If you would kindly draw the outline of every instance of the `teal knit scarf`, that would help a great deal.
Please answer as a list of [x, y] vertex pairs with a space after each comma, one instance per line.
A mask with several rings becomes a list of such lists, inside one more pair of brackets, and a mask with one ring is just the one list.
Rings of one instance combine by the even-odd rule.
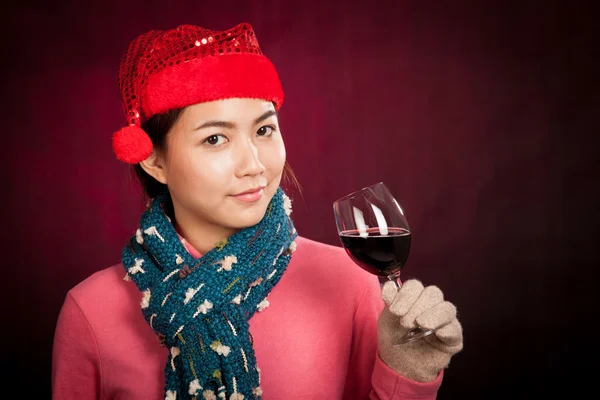
[[165, 399], [174, 400], [194, 398], [236, 400], [261, 399], [260, 372], [256, 362], [248, 321], [256, 311], [262, 311], [268, 304], [266, 297], [281, 278], [295, 249], [296, 230], [290, 217], [291, 202], [280, 187], [270, 203], [264, 217], [257, 225], [241, 230], [198, 259], [194, 259], [185, 249], [165, 211], [168, 195], [156, 197], [141, 217], [140, 227], [122, 251], [122, 263], [127, 272], [126, 278], [131, 278], [143, 294], [141, 305], [143, 316], [165, 346], [170, 350], [165, 369]]

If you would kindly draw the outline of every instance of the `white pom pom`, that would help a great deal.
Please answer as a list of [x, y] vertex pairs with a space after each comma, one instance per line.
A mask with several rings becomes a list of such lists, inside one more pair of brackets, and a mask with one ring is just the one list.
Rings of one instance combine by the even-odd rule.
[[284, 193], [283, 196], [284, 204], [283, 204], [285, 212], [287, 216], [290, 216], [292, 212], [292, 206], [290, 198], [286, 195]]
[[189, 389], [188, 393], [193, 396], [197, 395], [199, 390], [203, 389], [202, 388], [200, 384], [198, 379], [195, 379], [189, 383]]
[[230, 347], [227, 346], [222, 344], [219, 340], [218, 340], [211, 343], [210, 348], [218, 354], [220, 355], [224, 355], [226, 357], [229, 355], [230, 351]]
[[135, 261], [135, 265], [127, 270], [132, 275], [134, 275], [138, 273], [138, 272], [145, 273], [145, 272], [141, 267], [144, 261], [143, 259], [137, 259], [136, 257]]
[[217, 398], [215, 394], [212, 390], [205, 390], [202, 394], [205, 400], [217, 400]]
[[231, 271], [233, 264], [237, 263], [237, 257], [234, 255], [229, 255], [231, 256], [227, 256], [222, 260], [218, 263], [222, 266], [221, 267], [218, 271], [219, 273], [221, 270], [230, 271]]
[[292, 253], [296, 251], [297, 247], [297, 245], [295, 241], [294, 241], [290, 244], [289, 249]]
[[143, 244], [143, 238], [142, 233], [140, 229], [137, 229], [136, 234], [136, 240], [138, 244]]
[[144, 233], [148, 235], [155, 236], [156, 236], [163, 242], [165, 242], [165, 240], [160, 234], [155, 226], [153, 226], [144, 230]]
[[165, 400], [176, 400], [177, 394], [177, 393], [178, 392], [169, 390], [169, 391], [166, 392], [166, 395]]
[[151, 293], [149, 289], [147, 289], [143, 291], [143, 297], [141, 303], [141, 308], [144, 309], [148, 307], [149, 306], [149, 302], [151, 297]]
[[267, 308], [270, 304], [270, 302], [265, 298], [264, 300], [260, 302], [257, 306], [258, 311], [260, 312]]
[[188, 288], [185, 294], [184, 304], [187, 304], [193, 297], [196, 293], [197, 292], [196, 289], [192, 288]]
[[205, 301], [199, 306], [197, 311], [195, 315], [200, 314], [198, 313], [207, 314], [209, 310], [213, 308], [213, 304], [207, 300], [205, 298]]

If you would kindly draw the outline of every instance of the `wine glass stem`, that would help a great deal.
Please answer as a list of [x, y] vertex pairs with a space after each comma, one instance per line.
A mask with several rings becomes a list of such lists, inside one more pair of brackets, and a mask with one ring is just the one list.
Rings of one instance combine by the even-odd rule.
[[399, 271], [395, 273], [387, 276], [388, 277], [379, 276], [379, 281], [381, 286], [382, 286], [388, 281], [393, 281], [395, 285], [398, 290], [401, 286], [400, 273], [400, 271]]

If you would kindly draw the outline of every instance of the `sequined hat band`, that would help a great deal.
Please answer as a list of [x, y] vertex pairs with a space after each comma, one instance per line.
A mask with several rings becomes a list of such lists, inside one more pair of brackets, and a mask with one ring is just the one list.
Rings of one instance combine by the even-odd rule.
[[131, 43], [121, 62], [118, 84], [128, 125], [113, 134], [113, 149], [118, 159], [131, 164], [136, 164], [146, 159], [152, 153], [152, 141], [141, 128], [141, 123], [157, 114], [199, 103], [230, 98], [255, 98], [273, 102], [277, 110], [282, 106], [284, 95], [276, 69], [268, 58], [263, 55], [251, 26], [244, 22], [226, 31], [212, 31], [192, 25], [183, 25], [168, 31], [151, 31], [140, 36]]

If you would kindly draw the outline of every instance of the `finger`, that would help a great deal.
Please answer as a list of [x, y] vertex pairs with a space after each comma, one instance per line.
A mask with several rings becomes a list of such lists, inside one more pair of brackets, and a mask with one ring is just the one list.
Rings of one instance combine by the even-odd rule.
[[402, 317], [408, 312], [415, 302], [419, 297], [424, 287], [420, 281], [412, 279], [407, 281], [401, 286], [392, 303], [390, 306], [390, 312], [398, 316]]
[[384, 284], [382, 288], [382, 292], [381, 296], [386, 305], [390, 305], [393, 301], [398, 291], [398, 289], [396, 285], [393, 281], [389, 281]]
[[451, 303], [447, 301], [444, 301], [425, 311], [416, 317], [415, 321], [418, 326], [426, 330], [439, 328], [448, 324], [456, 318], [456, 307]]
[[401, 321], [402, 326], [411, 329], [417, 327], [415, 320], [419, 315], [440, 303], [443, 302], [443, 292], [436, 286], [429, 286], [424, 288], [421, 293], [412, 306], [405, 314]]
[[448, 324], [435, 332], [435, 336], [444, 344], [448, 346], [453, 346], [462, 345], [463, 338], [462, 327], [460, 323], [456, 318]]

